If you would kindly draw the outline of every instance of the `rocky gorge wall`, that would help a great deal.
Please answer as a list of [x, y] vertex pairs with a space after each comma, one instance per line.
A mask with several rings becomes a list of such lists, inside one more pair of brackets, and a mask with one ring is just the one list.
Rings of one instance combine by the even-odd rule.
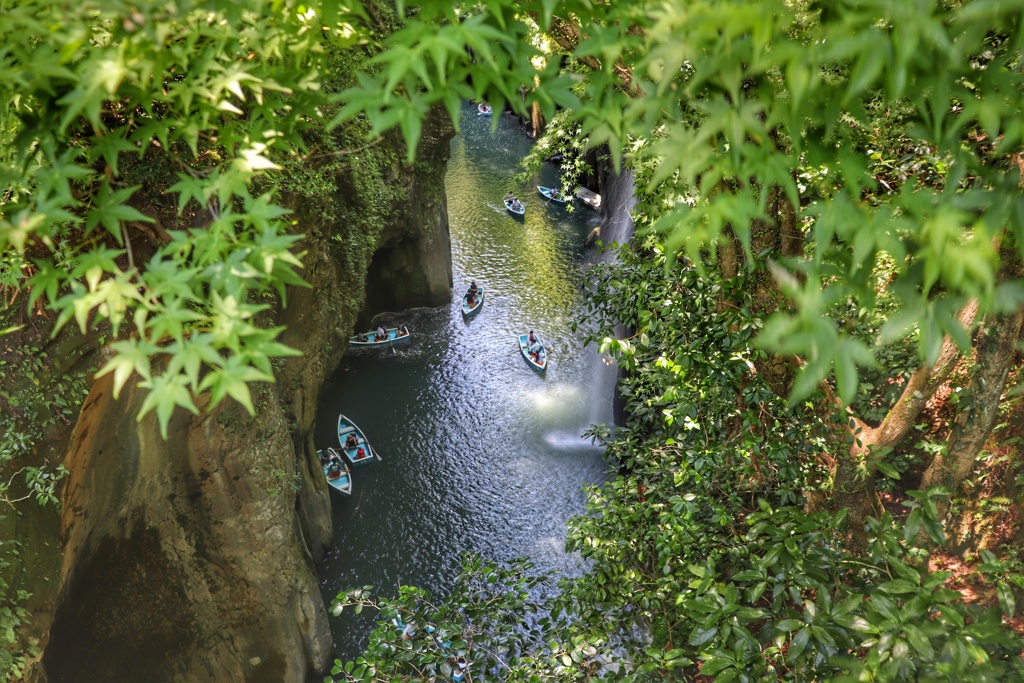
[[358, 319], [382, 311], [448, 303], [452, 279], [450, 247], [443, 182], [453, 127], [442, 115], [426, 127], [416, 163], [406, 167], [400, 140], [390, 137], [372, 160], [362, 160], [357, 184], [343, 166], [333, 172], [334, 191], [310, 196], [289, 188], [302, 243], [304, 278], [312, 286], [289, 288], [286, 307], [276, 307], [266, 323], [287, 326], [281, 340], [304, 354], [276, 364], [276, 383], [253, 386], [254, 417], [230, 400], [197, 416], [178, 410], [163, 440], [153, 416], [135, 421], [146, 392], [130, 382], [115, 401], [109, 377], [95, 381], [71, 431], [64, 463], [70, 472], [61, 496], [60, 567], [52, 567], [55, 588], [31, 627], [42, 635], [42, 656], [29, 667], [29, 681], [302, 681], [329, 666], [332, 643], [314, 569], [332, 539], [329, 492], [316, 458], [312, 436], [320, 388], [338, 363]]
[[453, 132], [445, 114], [429, 120], [424, 128], [418, 167], [424, 171], [403, 176], [398, 209], [405, 218], [401, 224], [391, 223], [382, 230], [367, 276], [367, 294], [361, 324], [369, 323], [371, 315], [384, 311], [398, 311], [419, 305], [434, 307], [449, 303], [452, 285], [451, 244], [447, 218], [447, 204], [443, 187], [444, 177], [428, 171], [447, 163], [450, 142]]

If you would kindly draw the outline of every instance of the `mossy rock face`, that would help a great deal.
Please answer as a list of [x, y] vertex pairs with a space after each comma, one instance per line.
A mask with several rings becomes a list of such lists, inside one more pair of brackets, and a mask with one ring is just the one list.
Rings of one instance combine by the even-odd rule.
[[[418, 307], [435, 307], [450, 303], [453, 282], [450, 238], [444, 182], [454, 129], [448, 114], [439, 108], [426, 121], [414, 164], [405, 164], [406, 149], [401, 136], [394, 132], [385, 135], [382, 143], [332, 161], [324, 166], [288, 168], [283, 188], [289, 193], [299, 231], [305, 233], [313, 245], [319, 237], [325, 239], [339, 268], [338, 277], [349, 281], [338, 304], [344, 312], [357, 309], [359, 326], [365, 326], [378, 313]], [[324, 147], [341, 149], [356, 146], [350, 130], [337, 132], [317, 142]]]
[[374, 314], [385, 311], [396, 311], [419, 306], [436, 307], [450, 303], [453, 283], [450, 234], [443, 183], [450, 152], [449, 142], [455, 133], [447, 114], [437, 111], [425, 124], [417, 162], [408, 172], [400, 197], [396, 197], [390, 220], [384, 226], [367, 275], [367, 296], [360, 324], [367, 325]]

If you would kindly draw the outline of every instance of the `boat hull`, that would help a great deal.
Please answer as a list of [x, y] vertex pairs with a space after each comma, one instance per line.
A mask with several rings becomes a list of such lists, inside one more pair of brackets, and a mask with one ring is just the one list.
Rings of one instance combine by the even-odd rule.
[[493, 112], [493, 108], [489, 105], [482, 103], [478, 105], [478, 114], [485, 116], [492, 116]]
[[[325, 465], [321, 459], [322, 467], [325, 477], [330, 488], [342, 494], [351, 495], [352, 489], [352, 481], [351, 472], [348, 464], [334, 448], [328, 448], [327, 451], [331, 457], [331, 461], [336, 460], [342, 468], [339, 476], [332, 478], [329, 471], [330, 467], [330, 461]], [[318, 458], [321, 458], [323, 451], [317, 451]]]
[[374, 340], [375, 331], [371, 330], [363, 335], [357, 335], [350, 338], [349, 343], [350, 347], [357, 347], [361, 348], [390, 346], [394, 344], [408, 341], [410, 337], [409, 333], [399, 336], [397, 328], [389, 328], [384, 331], [388, 334], [388, 339], [380, 340]]
[[[374, 449], [370, 446], [361, 429], [344, 415], [339, 415], [338, 424], [338, 435], [341, 453], [352, 466], [356, 467], [381, 459]], [[349, 435], [353, 433], [356, 437], [356, 445], [352, 447], [346, 447], [346, 441]], [[364, 449], [361, 456], [358, 452], [360, 448]]]
[[511, 213], [518, 216], [521, 216], [525, 214], [525, 205], [521, 204], [520, 205], [519, 209], [514, 209], [511, 201], [506, 200], [504, 203], [506, 209]]
[[576, 189], [576, 197], [591, 207], [598, 210], [601, 208], [602, 203], [602, 199], [600, 195], [586, 188], [581, 187]]
[[548, 200], [558, 204], [565, 204], [571, 200], [571, 197], [561, 194], [560, 190], [556, 188], [549, 188], [541, 186], [537, 186], [539, 193]]
[[477, 297], [472, 307], [468, 303], [468, 290], [462, 301], [462, 313], [467, 318], [478, 313], [482, 306], [484, 301], [484, 289], [480, 286], [477, 291]]
[[539, 372], [545, 372], [547, 365], [547, 351], [542, 342], [542, 348], [539, 355], [539, 361], [534, 360], [528, 350], [530, 345], [528, 340], [529, 334], [519, 335], [519, 343], [521, 354], [530, 366], [530, 367]]

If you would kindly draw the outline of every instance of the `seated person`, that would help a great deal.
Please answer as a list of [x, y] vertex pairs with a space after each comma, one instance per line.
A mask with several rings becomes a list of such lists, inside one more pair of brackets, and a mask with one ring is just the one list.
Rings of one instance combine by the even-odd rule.
[[535, 361], [539, 362], [541, 353], [543, 351], [543, 347], [538, 340], [536, 342], [529, 346], [528, 349], [529, 354], [533, 357]]
[[384, 340], [388, 338], [388, 334], [382, 326], [378, 326], [375, 336], [375, 340], [380, 341]]
[[356, 454], [356, 459], [365, 459], [366, 455], [365, 449], [363, 447], [359, 447]]
[[332, 457], [328, 450], [324, 450], [319, 452], [319, 458], [322, 465], [326, 465], [332, 461]]
[[471, 284], [468, 289], [469, 293], [474, 296], [476, 295], [479, 289], [478, 287], [474, 279], [474, 281], [471, 281]]
[[510, 191], [503, 197], [503, 201], [515, 201], [516, 199], [514, 194]]
[[513, 199], [512, 204], [512, 208], [516, 210], [521, 210], [522, 206], [521, 202], [517, 199]]
[[358, 444], [358, 439], [354, 433], [350, 433], [347, 438], [345, 442], [345, 448], [348, 449], [355, 448]]
[[396, 337], [407, 336], [409, 333], [408, 328], [404, 324], [400, 324], [396, 330]]
[[341, 476], [342, 470], [340, 464], [336, 460], [332, 460], [328, 468], [328, 478], [335, 479]]

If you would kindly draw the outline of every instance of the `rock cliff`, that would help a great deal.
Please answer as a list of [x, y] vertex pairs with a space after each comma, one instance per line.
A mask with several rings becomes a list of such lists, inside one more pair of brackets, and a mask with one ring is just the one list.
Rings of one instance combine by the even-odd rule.
[[[29, 679], [56, 681], [302, 681], [329, 665], [332, 643], [314, 569], [332, 538], [330, 500], [311, 438], [320, 388], [338, 362], [357, 320], [381, 311], [447, 303], [452, 282], [450, 247], [443, 182], [453, 127], [440, 116], [425, 131], [417, 163], [405, 167], [400, 140], [390, 137], [372, 161], [360, 165], [358, 184], [341, 167], [331, 172], [335, 190], [310, 197], [292, 190], [308, 288], [290, 288], [286, 303], [269, 314], [268, 323], [288, 327], [281, 340], [304, 353], [276, 367], [277, 383], [254, 387], [255, 417], [231, 401], [198, 415], [176, 412], [164, 441], [152, 416], [135, 421], [146, 392], [129, 383], [115, 401], [109, 377], [94, 382], [71, 434], [65, 462], [70, 474], [62, 494], [60, 588], [52, 597], [52, 620], [42, 643], [42, 659], [31, 668]], [[379, 197], [368, 199], [366, 187], [382, 189]]]

